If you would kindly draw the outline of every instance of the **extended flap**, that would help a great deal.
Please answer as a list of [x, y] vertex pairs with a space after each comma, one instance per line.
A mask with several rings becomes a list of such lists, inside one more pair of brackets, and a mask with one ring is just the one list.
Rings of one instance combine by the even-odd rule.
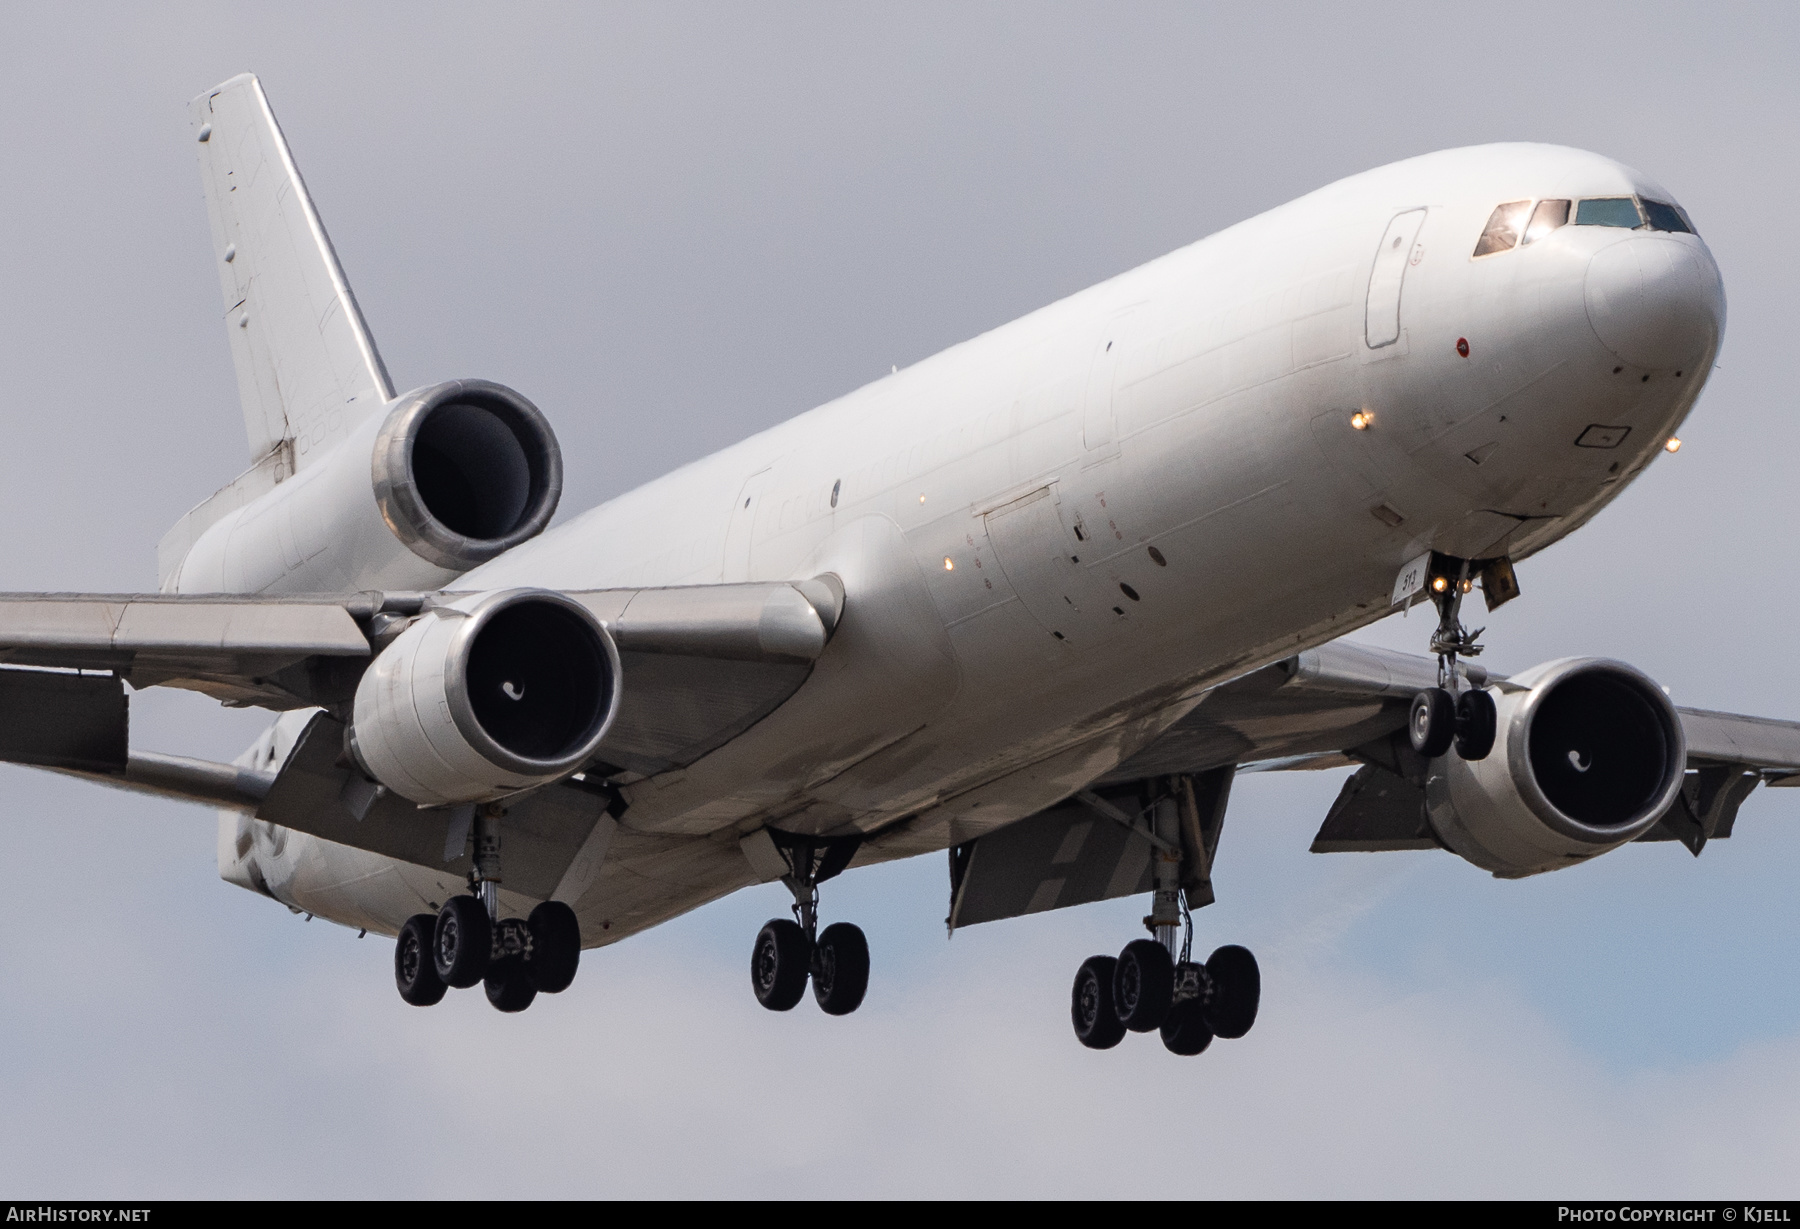
[[1430, 849], [1441, 848], [1429, 825], [1426, 814], [1425, 795], [1421, 787], [1385, 769], [1369, 763], [1347, 779], [1311, 846], [1311, 852], [1364, 852]]
[[952, 894], [951, 929], [980, 923], [1150, 891], [1152, 845], [1143, 835], [1103, 816], [1084, 803], [1069, 802], [1022, 819], [951, 851]]
[[[389, 792], [362, 789], [364, 778], [342, 761], [344, 726], [322, 712], [309, 723], [256, 813], [256, 818], [342, 844], [461, 876], [473, 868], [466, 846], [469, 824], [468, 808], [422, 808]], [[583, 844], [612, 801], [611, 793], [572, 779], [510, 800], [501, 826], [506, 888], [537, 899], [550, 899]]]
[[122, 682], [117, 677], [31, 670], [0, 669], [0, 761], [96, 773], [124, 773], [128, 754], [128, 710]]

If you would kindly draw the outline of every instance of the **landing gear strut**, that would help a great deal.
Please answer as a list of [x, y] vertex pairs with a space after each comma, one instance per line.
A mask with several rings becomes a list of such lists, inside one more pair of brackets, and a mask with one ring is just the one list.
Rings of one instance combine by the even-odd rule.
[[491, 1005], [507, 1013], [525, 1010], [539, 993], [558, 993], [572, 984], [580, 958], [580, 926], [572, 909], [565, 903], [550, 900], [537, 905], [526, 919], [500, 917], [498, 889], [502, 881], [499, 822], [506, 810], [496, 803], [477, 807], [473, 822], [475, 852], [470, 893], [449, 898], [437, 913], [410, 916], [400, 931], [395, 952], [395, 980], [403, 1001], [416, 1006], [431, 1006], [442, 1000], [448, 989], [466, 989], [482, 983]]
[[818, 932], [819, 884], [843, 871], [860, 843], [861, 837], [827, 838], [800, 837], [770, 829], [769, 834], [790, 870], [782, 879], [794, 896], [793, 919], [771, 919], [758, 934], [752, 953], [752, 987], [758, 1001], [769, 1010], [786, 1011], [798, 1005], [810, 978], [819, 1007], [829, 1015], [846, 1015], [858, 1009], [866, 993], [870, 966], [868, 946], [862, 930], [853, 924], [839, 921]]
[[1433, 555], [1427, 588], [1440, 619], [1429, 644], [1438, 659], [1438, 685], [1416, 694], [1409, 713], [1408, 734], [1413, 749], [1427, 758], [1439, 758], [1454, 748], [1458, 756], [1469, 761], [1484, 759], [1493, 747], [1496, 730], [1495, 704], [1490, 694], [1480, 687], [1463, 688], [1464, 680], [1457, 667], [1457, 656], [1477, 657], [1485, 647], [1476, 641], [1485, 629], [1468, 630], [1460, 621], [1461, 602], [1473, 587], [1470, 561]]
[[[1130, 1032], [1159, 1032], [1168, 1051], [1188, 1057], [1203, 1052], [1215, 1037], [1232, 1039], [1244, 1036], [1254, 1023], [1260, 999], [1260, 974], [1253, 954], [1235, 944], [1218, 948], [1203, 965], [1192, 960], [1193, 921], [1190, 907], [1211, 902], [1210, 868], [1229, 782], [1227, 773], [1207, 792], [1209, 814], [1201, 816], [1192, 778], [1173, 777], [1166, 792], [1136, 819], [1117, 810], [1116, 805], [1082, 795], [1091, 804], [1100, 803], [1112, 818], [1128, 823], [1152, 844], [1152, 911], [1143, 921], [1153, 937], [1130, 941], [1118, 957], [1095, 955], [1082, 964], [1071, 991], [1071, 1020], [1079, 1042], [1091, 1049], [1112, 1049]], [[1142, 817], [1151, 820], [1147, 829], [1139, 825]]]

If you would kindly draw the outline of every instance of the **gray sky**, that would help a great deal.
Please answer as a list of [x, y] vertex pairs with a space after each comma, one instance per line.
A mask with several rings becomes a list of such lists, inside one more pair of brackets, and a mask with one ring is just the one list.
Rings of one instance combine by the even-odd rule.
[[[1684, 440], [1588, 529], [1519, 569], [1526, 596], [1490, 621], [1490, 655], [1505, 669], [1580, 651], [1625, 657], [1696, 705], [1800, 716], [1788, 626], [1796, 605], [1793, 340], [1800, 258], [1783, 222], [1800, 189], [1800, 18], [1787, 6], [1025, 6], [43, 6], [0, 3], [0, 587], [119, 591], [154, 586], [153, 544], [174, 518], [243, 468], [244, 446], [185, 101], [239, 70], [260, 73], [399, 387], [475, 375], [514, 384], [547, 411], [563, 442], [569, 477], [564, 516], [995, 324], [1346, 174], [1435, 148], [1511, 138], [1565, 142], [1617, 156], [1662, 180], [1689, 209], [1723, 267], [1731, 309], [1726, 348]], [[0, 915], [0, 1190], [8, 1195], [1407, 1194], [1794, 1196], [1800, 1186], [1800, 797], [1754, 795], [1733, 838], [1694, 860], [1676, 846], [1633, 847], [1571, 872], [1502, 884], [1443, 854], [1308, 855], [1339, 774], [1247, 778], [1237, 787], [1199, 945], [1245, 941], [1264, 963], [1264, 1017], [1250, 1037], [1181, 1062], [1144, 1037], [1097, 1056], [1069, 1037], [1065, 997], [1076, 964], [1132, 935], [1140, 900], [941, 935], [947, 885], [941, 858], [856, 873], [829, 885], [825, 912], [864, 924], [877, 960], [867, 1006], [849, 1019], [763, 1013], [744, 984], [750, 938], [783, 894], [752, 890], [586, 960], [573, 990], [508, 1019], [467, 993], [421, 1013], [393, 994], [389, 944], [299, 917], [215, 879], [212, 814], [0, 768], [0, 835], [10, 873]], [[134, 742], [154, 749], [232, 756], [261, 719], [154, 692], [134, 700]], [[1429, 627], [1392, 619], [1367, 636], [1419, 651]]]

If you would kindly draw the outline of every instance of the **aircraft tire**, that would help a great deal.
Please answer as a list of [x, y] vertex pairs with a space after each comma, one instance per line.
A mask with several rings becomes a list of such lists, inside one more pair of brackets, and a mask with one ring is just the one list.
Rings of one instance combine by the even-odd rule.
[[1471, 689], [1460, 693], [1456, 703], [1456, 729], [1454, 744], [1457, 755], [1466, 761], [1477, 761], [1485, 758], [1491, 751], [1495, 741], [1497, 729], [1496, 705], [1490, 693], [1481, 689]]
[[788, 1011], [798, 1004], [805, 991], [809, 974], [811, 952], [805, 931], [795, 922], [787, 919], [772, 919], [759, 932], [754, 946], [751, 972], [753, 990], [759, 1003], [771, 1011]]
[[859, 1007], [866, 993], [870, 969], [870, 958], [866, 937], [860, 928], [851, 923], [839, 922], [827, 927], [818, 939], [811, 964], [813, 990], [819, 1006], [827, 1015], [840, 1016], [849, 1014]]
[[580, 927], [574, 911], [564, 902], [548, 901], [536, 905], [526, 921], [533, 945], [531, 960], [525, 967], [537, 992], [553, 994], [566, 990], [576, 976], [580, 954]]
[[1410, 708], [1408, 724], [1409, 741], [1415, 750], [1427, 758], [1435, 758], [1443, 755], [1449, 750], [1457, 732], [1457, 710], [1455, 701], [1448, 691], [1439, 687], [1431, 687], [1417, 693]]
[[483, 979], [486, 997], [497, 1010], [508, 1013], [520, 1012], [530, 1006], [538, 992], [527, 965], [522, 957], [515, 955], [506, 957], [491, 964]]
[[1113, 979], [1113, 997], [1117, 1016], [1127, 1030], [1142, 1033], [1159, 1029], [1168, 1014], [1173, 996], [1174, 968], [1172, 959], [1164, 945], [1150, 939], [1139, 939], [1129, 943], [1118, 958]]
[[1205, 964], [1212, 989], [1202, 998], [1204, 1019], [1213, 1033], [1224, 1040], [1243, 1037], [1255, 1023], [1260, 999], [1260, 971], [1253, 954], [1242, 946], [1228, 945], [1216, 950]]
[[448, 987], [460, 989], [472, 987], [483, 980], [490, 962], [492, 945], [492, 926], [482, 902], [469, 894], [448, 899], [439, 912], [435, 926], [433, 952], [437, 974]]
[[1101, 1050], [1112, 1048], [1122, 1040], [1126, 1031], [1114, 1007], [1112, 990], [1117, 960], [1110, 956], [1096, 955], [1085, 961], [1076, 974], [1071, 995], [1071, 1019], [1078, 1040], [1087, 1048]]
[[1163, 1043], [1170, 1052], [1182, 1056], [1194, 1056], [1204, 1051], [1213, 1040], [1214, 1034], [1207, 1025], [1199, 999], [1188, 999], [1173, 1006], [1159, 1028]]
[[436, 971], [433, 955], [436, 915], [423, 913], [411, 917], [404, 923], [396, 941], [395, 958], [395, 978], [400, 997], [409, 1004], [422, 1007], [432, 1006], [441, 1001], [447, 992], [447, 987]]

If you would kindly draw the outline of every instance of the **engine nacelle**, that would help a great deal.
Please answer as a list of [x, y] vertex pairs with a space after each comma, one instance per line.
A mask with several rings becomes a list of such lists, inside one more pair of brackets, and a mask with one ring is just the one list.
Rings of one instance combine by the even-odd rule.
[[164, 587], [182, 593], [344, 592], [366, 589], [435, 589], [543, 531], [555, 510], [563, 487], [560, 450], [548, 422], [532, 403], [509, 388], [483, 380], [450, 381], [406, 394], [370, 417], [324, 455], [258, 498], [216, 520], [196, 540]]
[[515, 589], [478, 594], [426, 612], [378, 655], [361, 679], [354, 698], [350, 735], [351, 751], [366, 774], [395, 793], [419, 804], [438, 805], [485, 801], [551, 782], [576, 770], [591, 757], [614, 718], [619, 704], [620, 658], [609, 634], [586, 608], [566, 596], [545, 590]]
[[1507, 692], [1496, 696], [1497, 732], [1492, 752], [1480, 761], [1466, 761], [1452, 754], [1432, 762], [1426, 788], [1429, 820], [1441, 843], [1463, 858], [1501, 877], [1520, 877], [1573, 865], [1642, 836], [1674, 800], [1685, 773], [1686, 743], [1680, 719], [1663, 691], [1643, 673], [1624, 663], [1596, 657], [1553, 660], [1511, 678]]

